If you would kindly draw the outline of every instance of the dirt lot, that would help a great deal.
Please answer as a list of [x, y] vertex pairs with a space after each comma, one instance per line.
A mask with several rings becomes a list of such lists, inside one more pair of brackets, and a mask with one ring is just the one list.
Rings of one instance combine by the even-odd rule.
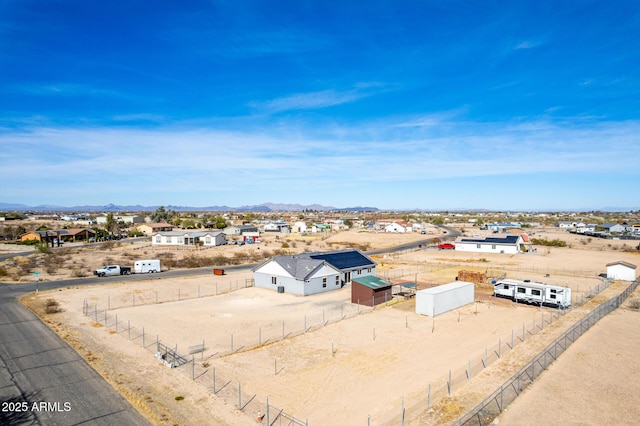
[[[452, 397], [459, 393], [455, 410], [446, 411], [446, 384], [449, 370], [459, 376], [472, 361], [482, 359], [487, 349], [507, 341], [514, 331], [553, 313], [548, 310], [504, 302], [482, 301], [433, 318], [417, 315], [411, 300], [370, 309], [349, 304], [349, 288], [305, 298], [244, 286], [248, 274], [109, 284], [29, 296], [26, 302], [41, 310], [45, 298], [56, 298], [64, 312], [44, 316], [47, 322], [67, 338], [110, 382], [157, 424], [255, 424], [256, 411], [264, 408], [268, 396], [270, 404], [314, 425], [395, 423], [404, 405], [407, 418], [421, 424], [448, 423], [451, 415], [464, 410], [495, 384], [496, 377], [474, 373], [470, 383], [482, 391], [456, 384]], [[428, 249], [391, 256], [376, 257], [378, 274], [399, 281], [417, 281], [421, 287], [453, 281], [460, 269], [483, 271], [489, 276], [538, 279], [546, 282], [572, 286], [575, 299], [590, 303], [556, 320], [514, 349], [511, 368], [525, 362], [593, 302], [592, 297], [607, 263], [621, 259], [639, 265], [637, 254], [622, 252], [622, 241], [580, 243], [579, 237], [559, 232], [557, 237], [570, 239], [571, 248], [539, 249], [536, 254], [490, 255]], [[399, 244], [421, 235], [383, 234], [349, 232], [297, 245], [327, 249], [367, 243], [371, 249]], [[153, 357], [155, 338], [183, 354], [199, 349], [204, 341], [205, 352], [192, 355], [195, 364], [169, 369]], [[82, 314], [85, 301], [102, 313], [93, 318]], [[425, 418], [424, 407], [429, 391], [435, 408]], [[245, 409], [239, 412], [237, 391], [241, 384]], [[215, 371], [218, 391], [215, 397], [211, 391]], [[559, 231], [540, 231], [551, 240]], [[141, 333], [144, 326], [147, 349], [142, 348]], [[108, 306], [107, 327], [103, 326], [104, 311]], [[490, 290], [485, 286], [478, 286], [478, 295]], [[153, 258], [149, 247], [139, 249]], [[132, 340], [127, 332], [129, 324], [134, 332]], [[115, 314], [121, 328], [114, 330]], [[614, 294], [617, 284], [606, 291]], [[586, 417], [577, 423], [590, 423]]]

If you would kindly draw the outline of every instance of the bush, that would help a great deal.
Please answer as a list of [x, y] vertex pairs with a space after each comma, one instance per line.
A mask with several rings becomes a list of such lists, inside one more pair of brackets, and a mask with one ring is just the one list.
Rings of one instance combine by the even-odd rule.
[[555, 247], [567, 247], [567, 243], [564, 241], [557, 239], [552, 240], [533, 238], [531, 240], [534, 245], [546, 246]]
[[636, 311], [640, 310], [640, 299], [639, 297], [635, 297], [630, 299], [629, 300], [629, 308]]
[[7, 277], [9, 275], [8, 271], [5, 266], [0, 266], [0, 277]]
[[42, 243], [42, 242], [35, 245], [36, 249], [38, 252], [46, 254], [51, 252], [51, 249], [47, 243]]
[[59, 303], [55, 300], [50, 298], [45, 301], [45, 313], [50, 314], [58, 313], [62, 311], [61, 307], [60, 309]]
[[80, 268], [74, 268], [72, 271], [72, 275], [75, 277], [81, 278], [82, 277], [86, 277], [87, 275], [87, 273]]

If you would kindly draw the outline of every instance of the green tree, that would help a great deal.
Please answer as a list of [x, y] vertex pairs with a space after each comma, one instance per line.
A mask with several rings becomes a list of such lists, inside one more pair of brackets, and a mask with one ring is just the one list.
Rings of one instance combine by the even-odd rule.
[[214, 219], [215, 227], [217, 229], [222, 229], [227, 227], [227, 225], [226, 221], [224, 217], [220, 215], [216, 215]]
[[154, 213], [150, 215], [152, 221], [157, 223], [164, 222], [169, 222], [174, 215], [175, 212], [171, 211], [172, 210], [167, 211], [164, 206], [161, 206], [156, 209]]
[[114, 217], [113, 213], [108, 213], [106, 217], [105, 228], [109, 234], [113, 235], [115, 231], [119, 230], [118, 229], [118, 224]]

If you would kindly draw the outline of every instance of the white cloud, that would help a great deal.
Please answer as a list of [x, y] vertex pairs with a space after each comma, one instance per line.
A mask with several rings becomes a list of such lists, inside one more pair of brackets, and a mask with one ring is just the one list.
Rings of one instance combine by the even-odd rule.
[[[337, 127], [332, 130], [334, 136], [317, 137], [312, 129], [307, 132], [300, 128], [235, 132], [207, 129], [158, 129], [154, 130], [99, 128], [76, 129], [40, 128], [25, 132], [0, 131], [0, 179], [4, 185], [3, 197], [13, 197], [5, 201], [19, 202], [18, 193], [24, 193], [40, 199], [47, 196], [59, 199], [62, 194], [77, 197], [68, 204], [83, 204], [82, 195], [117, 201], [119, 195], [132, 198], [155, 192], [171, 199], [189, 194], [194, 197], [223, 193], [252, 194], [286, 193], [292, 201], [309, 196], [309, 191], [329, 191], [333, 195], [347, 199], [352, 191], [368, 191], [373, 187], [395, 183], [399, 189], [407, 183], [496, 176], [565, 173], [609, 173], [613, 178], [621, 173], [637, 174], [636, 160], [640, 155], [640, 146], [637, 142], [640, 123], [635, 121], [591, 125], [570, 123], [533, 122], [513, 123], [460, 123], [442, 118], [439, 125], [411, 127], [389, 123], [374, 123], [357, 127]], [[211, 204], [194, 199], [192, 205]], [[412, 120], [398, 120], [406, 124]]]
[[356, 90], [341, 91], [329, 90], [315, 92], [299, 93], [262, 102], [254, 102], [250, 103], [251, 107], [272, 113], [293, 110], [300, 110], [324, 108], [346, 103], [350, 103], [369, 95], [364, 92]]

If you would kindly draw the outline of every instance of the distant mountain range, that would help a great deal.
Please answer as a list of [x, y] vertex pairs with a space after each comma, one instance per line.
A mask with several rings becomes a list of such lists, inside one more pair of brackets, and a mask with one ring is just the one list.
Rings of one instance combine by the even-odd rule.
[[[163, 206], [166, 210], [183, 211], [206, 211], [267, 212], [290, 211], [301, 211], [305, 210], [318, 211], [359, 211], [374, 212], [380, 209], [373, 207], [355, 207], [337, 208], [329, 206], [324, 206], [316, 204], [309, 205], [272, 203], [264, 203], [257, 205], [250, 205], [238, 207], [218, 206], [197, 207], [168, 205]], [[119, 205], [111, 204], [99, 206], [92, 205], [74, 206], [40, 205], [34, 206], [12, 203], [0, 203], [0, 211], [22, 211], [45, 212], [144, 212], [142, 211], [152, 212], [161, 206]]]

